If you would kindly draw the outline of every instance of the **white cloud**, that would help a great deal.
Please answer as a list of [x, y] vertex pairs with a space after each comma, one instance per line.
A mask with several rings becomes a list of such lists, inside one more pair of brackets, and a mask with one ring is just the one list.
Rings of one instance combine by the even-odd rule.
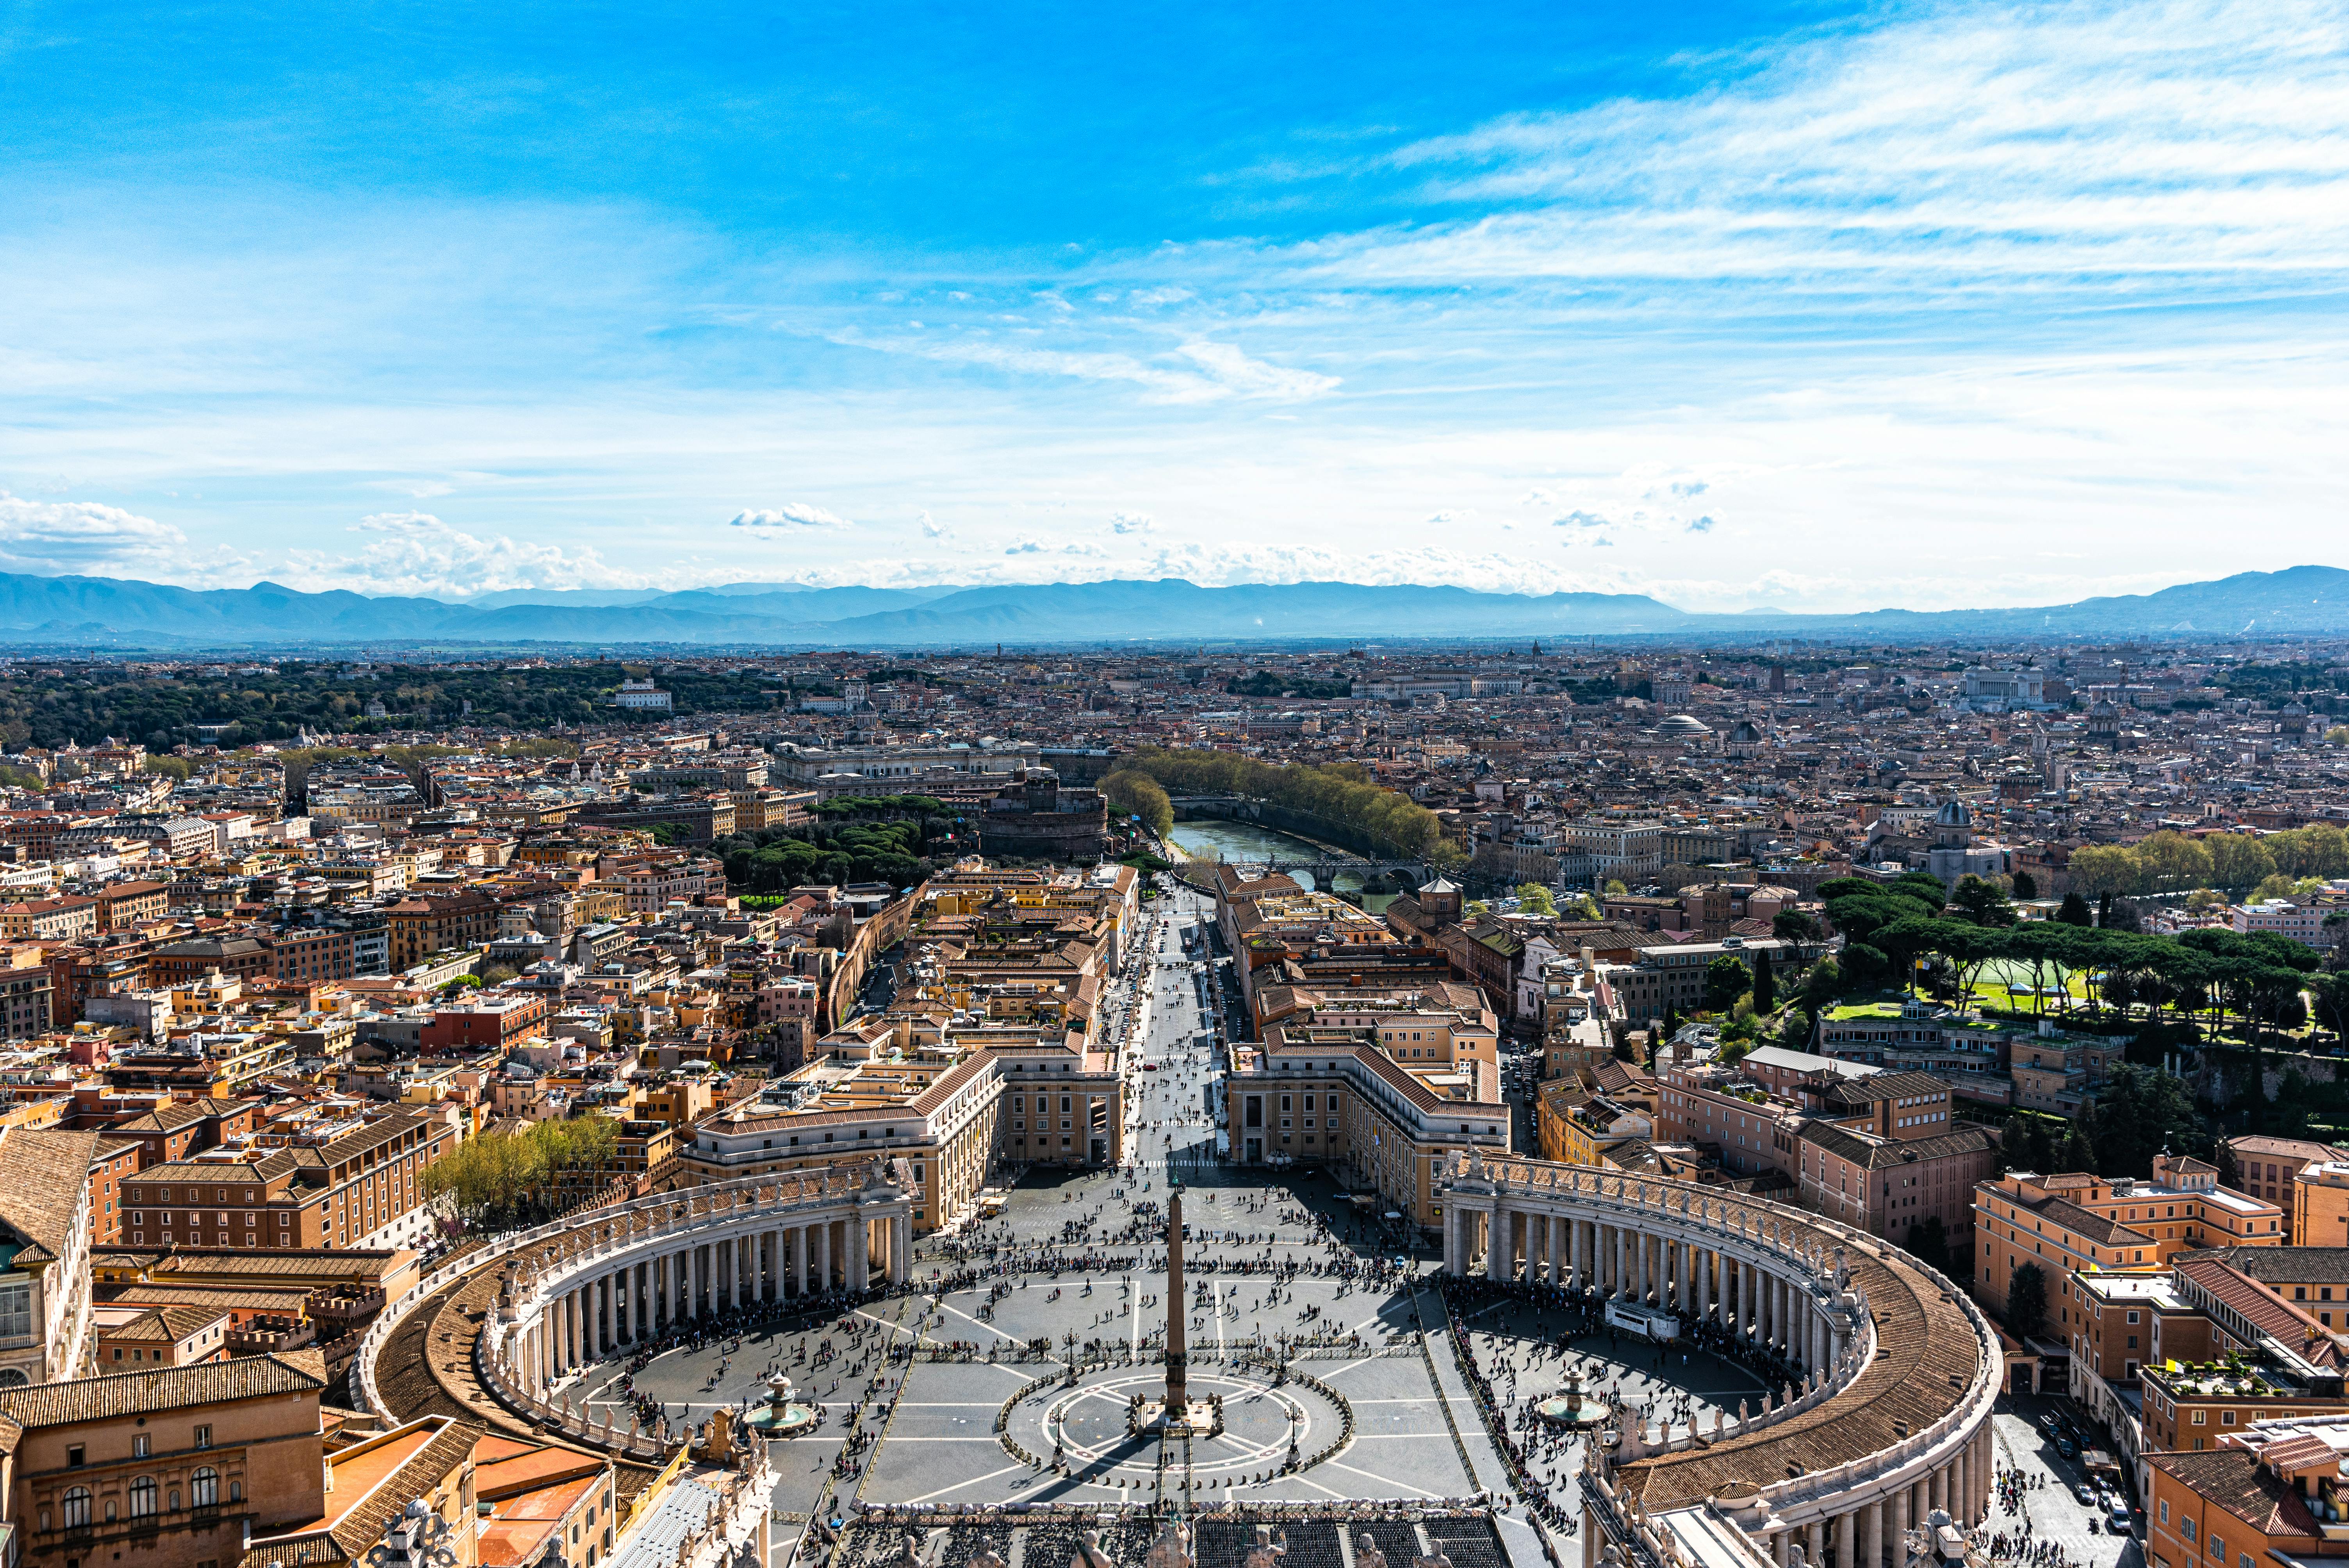
[[917, 513], [917, 520], [924, 538], [941, 539], [953, 537], [953, 530], [935, 521], [930, 512], [926, 510]]
[[558, 546], [519, 541], [504, 534], [476, 535], [450, 526], [429, 512], [371, 513], [348, 531], [369, 538], [362, 549], [344, 555], [315, 551], [291, 551], [284, 574], [288, 585], [308, 590], [346, 589], [372, 595], [463, 597], [507, 590], [655, 586], [653, 577], [612, 567], [592, 547], [568, 552]]
[[1178, 353], [1206, 372], [1211, 380], [1229, 395], [1287, 401], [1316, 397], [1335, 390], [1340, 383], [1339, 377], [1283, 366], [1251, 358], [1235, 346], [1195, 340], [1182, 346]]
[[1205, 404], [1235, 398], [1275, 402], [1302, 401], [1327, 394], [1340, 386], [1340, 378], [1256, 359], [1233, 346], [1204, 341], [1185, 342], [1170, 356], [1142, 356], [1129, 352], [1094, 348], [1050, 346], [1033, 341], [1009, 342], [977, 334], [951, 339], [883, 338], [845, 332], [833, 339], [845, 346], [1025, 375], [1130, 385], [1142, 388], [1146, 401], [1173, 404]]
[[1750, 280], [1795, 295], [1863, 287], [1903, 291], [2062, 282], [2100, 293], [2176, 294], [2229, 275], [2262, 293], [2349, 264], [2349, 62], [2337, 8], [2320, 0], [2158, 0], [2155, 3], [1942, 6], [1878, 26], [1797, 34], [1746, 57], [1702, 63], [1717, 86], [1681, 96], [1609, 100], [1568, 113], [1512, 116], [1394, 153], [1396, 166], [1424, 175], [1427, 201], [1487, 211], [1485, 215], [1324, 242], [1297, 253], [1356, 279], [1653, 278]]
[[0, 491], [0, 567], [12, 571], [57, 574], [96, 574], [168, 572], [174, 579], [185, 575], [194, 552], [187, 536], [179, 527], [114, 506], [87, 501], [41, 501]]
[[1032, 556], [1042, 555], [1068, 558], [1106, 558], [1110, 552], [1100, 544], [1090, 542], [1080, 542], [1055, 543], [1024, 535], [1016, 537], [1014, 542], [1002, 552], [1007, 556]]
[[1121, 511], [1112, 514], [1111, 524], [1112, 531], [1120, 535], [1148, 533], [1155, 529], [1154, 520], [1150, 513]]
[[793, 502], [773, 509], [744, 510], [728, 521], [730, 527], [747, 530], [760, 537], [786, 537], [811, 529], [840, 530], [854, 526], [847, 520], [823, 509], [804, 503]]

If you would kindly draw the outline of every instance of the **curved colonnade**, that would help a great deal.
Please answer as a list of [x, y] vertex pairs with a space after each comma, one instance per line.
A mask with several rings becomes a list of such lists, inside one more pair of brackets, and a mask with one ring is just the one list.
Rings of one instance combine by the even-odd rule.
[[502, 1264], [497, 1304], [473, 1344], [474, 1373], [482, 1388], [517, 1416], [625, 1455], [660, 1457], [665, 1451], [647, 1436], [592, 1420], [558, 1387], [569, 1374], [671, 1328], [740, 1306], [864, 1293], [881, 1281], [902, 1285], [911, 1274], [911, 1212], [919, 1192], [905, 1176], [877, 1164], [836, 1171], [750, 1178], [654, 1194], [516, 1233], [437, 1271], [380, 1313], [360, 1346], [352, 1373], [355, 1400], [367, 1409], [390, 1415], [380, 1393], [377, 1364], [400, 1322], [449, 1284]]
[[1646, 1564], [1703, 1562], [1727, 1545], [1787, 1565], [1898, 1568], [1909, 1558], [1905, 1538], [1939, 1511], [1961, 1530], [1979, 1522], [1988, 1511], [1994, 1460], [1992, 1418], [2003, 1357], [1987, 1320], [1954, 1284], [1880, 1239], [1808, 1212], [1680, 1181], [1532, 1161], [1469, 1161], [1440, 1181], [1447, 1273], [1547, 1284], [1672, 1313], [1801, 1369], [1784, 1399], [1703, 1431], [1627, 1423], [1615, 1451], [1584, 1477], [1586, 1558], [1595, 1562], [1606, 1545]]

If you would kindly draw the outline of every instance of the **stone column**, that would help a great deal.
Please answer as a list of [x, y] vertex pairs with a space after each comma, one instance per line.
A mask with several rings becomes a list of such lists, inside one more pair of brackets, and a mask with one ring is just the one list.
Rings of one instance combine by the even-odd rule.
[[831, 1224], [828, 1221], [816, 1227], [813, 1263], [816, 1279], [816, 1288], [819, 1292], [828, 1290], [831, 1285]]
[[1950, 1464], [1939, 1468], [1933, 1475], [1931, 1484], [1931, 1508], [1955, 1513], [1951, 1509], [1951, 1483], [1954, 1470], [1962, 1461], [1962, 1449]]
[[1815, 1565], [1824, 1564], [1826, 1547], [1826, 1525], [1824, 1521], [1816, 1521], [1807, 1526], [1806, 1553], [1806, 1563]]
[[1857, 1511], [1847, 1511], [1836, 1517], [1836, 1568], [1856, 1568], [1857, 1535]]
[[899, 1214], [891, 1219], [890, 1278], [893, 1284], [904, 1284], [909, 1282], [911, 1264], [910, 1215]]
[[1695, 1253], [1694, 1279], [1696, 1293], [1694, 1315], [1696, 1321], [1702, 1322], [1709, 1317], [1712, 1307], [1713, 1276], [1718, 1256], [1712, 1249], [1700, 1247]]
[[1790, 1548], [1794, 1540], [1794, 1530], [1788, 1529], [1774, 1532], [1770, 1538], [1770, 1552], [1773, 1561], [1781, 1568], [1790, 1568], [1791, 1559]]
[[1548, 1218], [1547, 1224], [1549, 1264], [1549, 1284], [1562, 1291], [1568, 1285], [1569, 1264], [1567, 1254], [1570, 1243], [1568, 1238], [1568, 1222], [1561, 1217], [1553, 1215]]
[[860, 1209], [847, 1223], [848, 1289], [860, 1295], [869, 1289], [870, 1271], [869, 1247], [870, 1243], [869, 1222]]
[[1497, 1198], [1487, 1217], [1485, 1274], [1489, 1280], [1499, 1281], [1509, 1277], [1508, 1260], [1513, 1246], [1507, 1234], [1508, 1212]]
[[1626, 1294], [1626, 1284], [1629, 1260], [1627, 1255], [1628, 1235], [1621, 1226], [1611, 1226], [1612, 1238], [1611, 1266], [1608, 1295], [1611, 1297], [1619, 1297]]
[[809, 1255], [810, 1239], [807, 1226], [803, 1223], [792, 1229], [793, 1295], [804, 1297], [809, 1288]]
[[1910, 1513], [1913, 1499], [1913, 1487], [1903, 1486], [1893, 1492], [1889, 1499], [1889, 1515], [1887, 1523], [1888, 1543], [1896, 1562], [1905, 1559], [1904, 1535], [1912, 1523]]
[[1759, 1337], [1759, 1319], [1754, 1290], [1756, 1272], [1752, 1262], [1741, 1260], [1738, 1264], [1738, 1285], [1735, 1310], [1736, 1316], [1735, 1328], [1738, 1335], [1750, 1340]]
[[1878, 1568], [1884, 1563], [1886, 1504], [1880, 1500], [1869, 1503], [1864, 1508], [1858, 1568]]

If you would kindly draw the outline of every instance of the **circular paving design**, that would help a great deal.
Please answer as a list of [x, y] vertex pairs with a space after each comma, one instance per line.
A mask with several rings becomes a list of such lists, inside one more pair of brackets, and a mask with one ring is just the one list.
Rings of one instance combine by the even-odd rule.
[[[1335, 1443], [1346, 1428], [1347, 1412], [1337, 1397], [1294, 1378], [1276, 1387], [1268, 1375], [1193, 1367], [1187, 1387], [1194, 1401], [1219, 1396], [1223, 1402], [1225, 1429], [1212, 1437], [1199, 1434], [1189, 1439], [1190, 1471], [1195, 1483], [1211, 1485], [1282, 1470], [1294, 1439], [1301, 1466]], [[1006, 1438], [1048, 1463], [1057, 1444], [1071, 1475], [1081, 1474], [1105, 1481], [1150, 1480], [1158, 1468], [1160, 1438], [1148, 1427], [1131, 1436], [1126, 1429], [1130, 1399], [1138, 1393], [1147, 1404], [1164, 1396], [1163, 1367], [1104, 1369], [1070, 1387], [1056, 1385], [1022, 1398], [1010, 1412]]]

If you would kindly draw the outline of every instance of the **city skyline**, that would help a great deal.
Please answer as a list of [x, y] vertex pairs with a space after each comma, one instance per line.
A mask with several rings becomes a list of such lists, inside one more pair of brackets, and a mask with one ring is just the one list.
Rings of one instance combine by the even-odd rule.
[[0, 181], [14, 209], [0, 570], [460, 597], [518, 588], [1091, 581], [1427, 583], [1509, 592], [1647, 593], [1683, 609], [1840, 611], [2053, 603], [2312, 562], [2329, 563], [2345, 424], [2337, 313], [2349, 109], [2340, 21], [2316, 6], [1856, 7], [1723, 5], [1651, 14], [1485, 9], [1432, 31], [1413, 13], [1198, 11], [1104, 29], [1074, 13], [760, 18], [717, 12], [367, 26], [338, 13], [192, 18], [30, 13], [6, 36], [21, 100]]

